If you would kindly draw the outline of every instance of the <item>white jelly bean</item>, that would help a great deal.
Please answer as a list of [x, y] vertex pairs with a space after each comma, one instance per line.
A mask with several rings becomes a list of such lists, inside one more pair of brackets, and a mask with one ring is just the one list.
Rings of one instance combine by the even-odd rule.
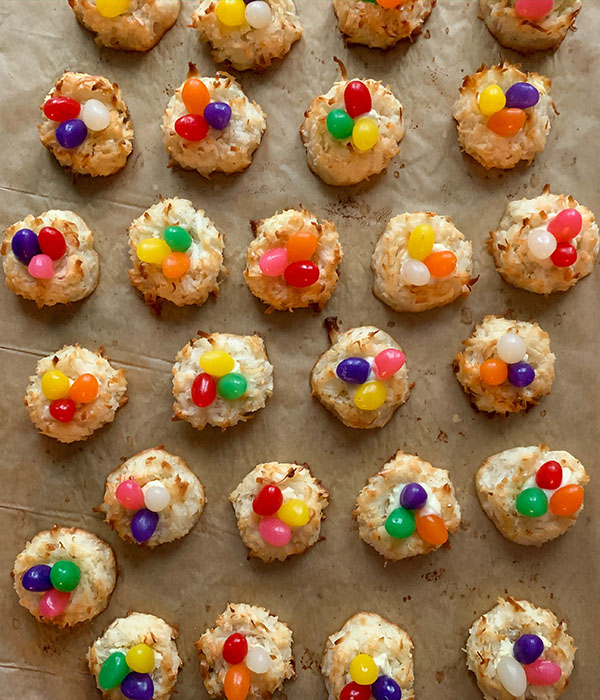
[[252, 672], [259, 674], [263, 674], [267, 672], [271, 665], [271, 660], [267, 651], [261, 647], [256, 646], [249, 648], [245, 661], [247, 668]]
[[557, 239], [551, 233], [546, 230], [538, 229], [534, 229], [530, 231], [527, 239], [529, 254], [535, 259], [540, 260], [544, 260], [548, 258], [553, 254], [557, 247]]
[[272, 17], [271, 9], [268, 3], [263, 0], [254, 0], [246, 6], [245, 15], [246, 20], [251, 27], [256, 28], [264, 28], [270, 24]]
[[507, 333], [497, 341], [497, 351], [499, 358], [508, 364], [512, 364], [520, 362], [524, 357], [526, 353], [526, 344], [516, 333]]
[[93, 131], [101, 131], [108, 127], [110, 123], [110, 111], [103, 103], [95, 99], [89, 99], [83, 106], [81, 113], [81, 118], [87, 127]]
[[419, 286], [423, 286], [429, 283], [431, 276], [428, 268], [423, 262], [415, 259], [409, 259], [402, 264], [401, 271], [401, 276], [404, 283]]
[[496, 668], [496, 673], [501, 683], [507, 692], [514, 697], [519, 697], [523, 695], [527, 688], [527, 679], [525, 670], [521, 664], [513, 658], [508, 656], [503, 656], [498, 662]]
[[159, 512], [165, 509], [170, 503], [171, 498], [169, 492], [161, 482], [157, 480], [155, 480], [146, 484], [143, 488], [145, 507], [154, 512]]

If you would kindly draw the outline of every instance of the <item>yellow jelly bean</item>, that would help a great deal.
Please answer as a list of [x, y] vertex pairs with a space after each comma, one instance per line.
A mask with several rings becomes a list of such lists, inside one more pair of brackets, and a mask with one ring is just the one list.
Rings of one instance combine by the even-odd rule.
[[355, 122], [352, 133], [352, 141], [354, 146], [361, 151], [368, 151], [374, 147], [378, 140], [378, 128], [376, 123], [371, 117], [362, 117]]
[[354, 402], [357, 407], [362, 410], [376, 410], [386, 401], [386, 388], [384, 383], [380, 381], [370, 381], [360, 386], [355, 393], [354, 398]]
[[435, 240], [435, 233], [433, 228], [428, 224], [420, 224], [411, 232], [408, 243], [408, 252], [411, 258], [422, 261], [432, 252]]
[[478, 105], [481, 112], [485, 115], [491, 115], [502, 110], [506, 104], [506, 97], [501, 87], [495, 84], [493, 84], [485, 88], [481, 93], [478, 100]]
[[58, 370], [52, 370], [44, 373], [41, 381], [42, 391], [48, 400], [54, 400], [68, 397], [70, 386], [70, 382], [67, 376], [62, 372]]
[[207, 373], [214, 377], [221, 377], [233, 371], [235, 365], [235, 361], [231, 355], [221, 350], [206, 351], [201, 357], [200, 362], [201, 368]]
[[243, 0], [219, 0], [216, 10], [216, 15], [220, 22], [229, 27], [235, 27], [243, 25], [246, 21], [245, 17], [246, 5]]
[[128, 11], [130, 4], [130, 0], [96, 0], [96, 7], [99, 14], [104, 17], [109, 18], [114, 18]]
[[310, 512], [308, 506], [303, 500], [297, 499], [289, 499], [282, 504], [277, 513], [277, 517], [286, 524], [291, 527], [302, 527], [308, 523], [310, 519]]
[[167, 243], [162, 239], [156, 238], [149, 238], [141, 241], [138, 245], [136, 251], [137, 256], [141, 262], [159, 265], [161, 265], [167, 256], [171, 253], [171, 249]]
[[372, 657], [366, 654], [358, 654], [352, 661], [350, 665], [350, 675], [352, 680], [359, 685], [363, 685], [364, 686], [373, 684], [377, 679], [379, 674], [377, 665]]
[[147, 645], [141, 642], [130, 649], [129, 650], [126, 655], [126, 663], [131, 670], [136, 672], [149, 674], [154, 670], [155, 658], [154, 651]]

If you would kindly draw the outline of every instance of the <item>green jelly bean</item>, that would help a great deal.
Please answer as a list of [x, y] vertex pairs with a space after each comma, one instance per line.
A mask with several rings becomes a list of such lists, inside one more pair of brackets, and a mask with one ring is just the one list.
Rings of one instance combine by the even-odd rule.
[[524, 516], [533, 518], [542, 516], [548, 511], [548, 500], [544, 491], [538, 488], [532, 487], [524, 490], [516, 497], [516, 508], [519, 513]]
[[413, 512], [405, 508], [401, 507], [392, 511], [387, 518], [385, 524], [385, 531], [392, 537], [398, 539], [405, 539], [409, 537], [415, 532], [416, 526], [416, 521]]
[[130, 670], [126, 662], [126, 656], [121, 652], [114, 652], [105, 660], [101, 668], [98, 678], [98, 684], [102, 690], [110, 690], [120, 684], [129, 673]]
[[349, 138], [352, 134], [354, 124], [353, 120], [346, 111], [339, 109], [333, 109], [328, 114], [326, 122], [329, 133], [336, 139], [342, 139]]
[[247, 380], [243, 375], [236, 373], [230, 373], [220, 378], [218, 382], [217, 387], [218, 394], [223, 398], [229, 400], [233, 400], [239, 398], [244, 395], [247, 389]]
[[61, 560], [53, 563], [50, 574], [50, 581], [55, 589], [64, 592], [71, 592], [77, 587], [80, 581], [81, 573], [79, 567], [74, 562], [67, 560]]
[[183, 228], [179, 226], [169, 226], [164, 231], [163, 237], [165, 241], [173, 251], [184, 252], [188, 250], [192, 242], [192, 239], [189, 233]]

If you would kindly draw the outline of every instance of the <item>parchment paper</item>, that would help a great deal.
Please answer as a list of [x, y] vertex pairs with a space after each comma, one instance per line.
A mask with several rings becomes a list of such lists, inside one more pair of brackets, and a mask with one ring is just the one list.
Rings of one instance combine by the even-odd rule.
[[[3, 474], [0, 502], [0, 597], [4, 630], [0, 637], [0, 698], [63, 700], [100, 697], [83, 659], [88, 647], [111, 621], [131, 610], [152, 612], [179, 626], [179, 651], [185, 662], [178, 682], [179, 699], [206, 698], [193, 643], [231, 600], [267, 606], [293, 628], [298, 678], [284, 687], [289, 700], [323, 700], [326, 696], [318, 668], [325, 640], [358, 610], [375, 611], [404, 627], [415, 641], [416, 698], [432, 700], [474, 700], [481, 696], [465, 667], [463, 648], [471, 622], [505, 593], [527, 598], [565, 618], [579, 648], [568, 697], [573, 700], [597, 697], [599, 480], [596, 467], [599, 399], [597, 301], [600, 290], [599, 270], [568, 293], [545, 299], [502, 284], [484, 244], [488, 231], [498, 223], [508, 198], [537, 196], [546, 182], [600, 212], [598, 185], [599, 54], [600, 5], [587, 0], [576, 25], [558, 52], [524, 59], [500, 48], [477, 17], [477, 2], [441, 0], [418, 41], [386, 52], [345, 47], [328, 0], [298, 0], [305, 35], [289, 56], [263, 75], [242, 74], [243, 87], [268, 113], [268, 130], [251, 167], [243, 175], [206, 179], [168, 167], [158, 124], [170, 93], [185, 77], [188, 60], [196, 61], [203, 75], [213, 74], [216, 67], [188, 24], [195, 2], [186, 0], [177, 24], [156, 48], [144, 56], [97, 49], [90, 35], [78, 25], [66, 0], [2, 0], [0, 7], [2, 90], [2, 229], [27, 215], [53, 208], [74, 208], [94, 230], [102, 264], [100, 287], [86, 302], [41, 311], [1, 287], [1, 381]], [[298, 132], [305, 108], [339, 77], [334, 55], [346, 62], [350, 76], [379, 78], [389, 83], [405, 107], [407, 130], [401, 153], [382, 176], [347, 190], [327, 187], [308, 170]], [[206, 211], [226, 237], [227, 276], [219, 299], [199, 308], [178, 309], [166, 303], [159, 321], [129, 285], [126, 226], [161, 195], [187, 197]], [[451, 109], [463, 76], [504, 57], [549, 75], [560, 114], [535, 164], [503, 174], [486, 173], [459, 152]], [[577, 455], [591, 474], [584, 512], [571, 532], [538, 550], [506, 541], [480, 510], [472, 479], [485, 457], [508, 448], [542, 441]], [[359, 539], [351, 514], [358, 491], [399, 447], [450, 470], [463, 511], [463, 524], [448, 550], [390, 565]], [[477, 284], [468, 300], [419, 315], [397, 315], [373, 297], [369, 260], [376, 240], [390, 215], [422, 208], [448, 215], [474, 244]], [[243, 283], [244, 254], [251, 237], [248, 221], [300, 203], [338, 226], [344, 250], [340, 286], [324, 311], [267, 314]], [[121, 576], [107, 610], [94, 620], [65, 633], [37, 622], [18, 605], [9, 574], [15, 557], [29, 538], [55, 524], [85, 527], [107, 540], [116, 552]], [[223, 432], [171, 422], [171, 366], [176, 352], [198, 331], [262, 332], [275, 370], [275, 394], [252, 421]], [[322, 320], [338, 315], [344, 328], [370, 323], [390, 332], [404, 347], [415, 388], [409, 401], [383, 430], [359, 431], [346, 428], [309, 397], [309, 370], [328, 343]], [[550, 334], [558, 373], [550, 396], [529, 413], [501, 420], [473, 411], [449, 366], [462, 341], [485, 313], [537, 320]], [[135, 150], [122, 174], [105, 179], [68, 176], [41, 146], [37, 135], [38, 107], [49, 87], [66, 68], [104, 75], [120, 83], [135, 126]], [[124, 543], [91, 510], [102, 499], [105, 477], [123, 458], [160, 443], [185, 459], [207, 487], [208, 505], [198, 525], [184, 539], [149, 552]], [[251, 468], [265, 460], [308, 462], [333, 495], [321, 541], [307, 554], [279, 565], [247, 560], [227, 495]], [[22, 394], [38, 358], [74, 341], [93, 349], [103, 345], [110, 360], [127, 370], [130, 399], [113, 424], [86, 441], [66, 446], [36, 434], [23, 406]]]

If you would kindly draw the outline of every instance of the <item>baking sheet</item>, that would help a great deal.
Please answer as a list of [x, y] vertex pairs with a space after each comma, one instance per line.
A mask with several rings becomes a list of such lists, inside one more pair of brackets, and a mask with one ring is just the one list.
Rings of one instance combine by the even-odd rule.
[[[499, 219], [509, 198], [537, 195], [546, 183], [600, 212], [597, 172], [600, 93], [594, 85], [600, 66], [597, 44], [600, 6], [587, 0], [577, 25], [558, 52], [524, 59], [500, 47], [477, 18], [477, 2], [439, 1], [421, 39], [386, 52], [345, 47], [328, 0], [301, 0], [297, 3], [306, 34], [287, 58], [262, 75], [242, 74], [243, 87], [268, 114], [268, 130], [249, 170], [238, 176], [206, 179], [168, 167], [159, 127], [162, 111], [173, 88], [185, 79], [188, 59], [196, 62], [204, 76], [215, 72], [213, 61], [187, 25], [195, 3], [186, 0], [177, 24], [154, 50], [144, 56], [98, 49], [63, 0], [2, 0], [0, 7], [3, 148], [1, 172], [2, 229], [27, 215], [53, 208], [73, 208], [92, 226], [101, 258], [101, 284], [89, 299], [68, 308], [41, 309], [0, 288], [1, 323], [3, 486], [0, 497], [0, 597], [5, 625], [0, 640], [0, 698], [63, 700], [100, 697], [83, 661], [88, 646], [113, 619], [133, 610], [152, 612], [180, 626], [179, 651], [185, 663], [178, 682], [178, 699], [205, 698], [193, 643], [230, 600], [266, 605], [293, 628], [298, 679], [284, 687], [289, 700], [326, 698], [318, 667], [325, 639], [358, 610], [376, 611], [405, 628], [414, 639], [417, 698], [474, 700], [481, 696], [464, 665], [463, 649], [470, 624], [504, 593], [527, 598], [565, 618], [579, 648], [568, 698], [595, 697], [598, 644], [598, 509], [600, 484], [596, 474], [598, 414], [597, 307], [600, 285], [599, 270], [568, 293], [544, 299], [502, 284], [483, 242]], [[344, 60], [351, 76], [379, 78], [389, 83], [405, 107], [407, 133], [400, 153], [383, 176], [346, 190], [326, 186], [308, 171], [297, 128], [312, 97], [326, 91], [339, 74], [333, 55]], [[199, 308], [178, 309], [166, 303], [159, 321], [128, 283], [127, 225], [161, 195], [187, 197], [206, 211], [226, 237], [227, 276], [219, 299]], [[586, 490], [586, 508], [573, 531], [540, 549], [521, 547], [505, 540], [480, 510], [472, 483], [476, 469], [490, 453], [541, 441], [573, 452], [587, 467], [593, 480]], [[560, 114], [535, 164], [503, 174], [486, 173], [459, 152], [451, 110], [462, 76], [504, 57], [549, 75]], [[399, 447], [450, 470], [463, 512], [463, 524], [448, 550], [386, 566], [380, 556], [359, 539], [351, 514], [357, 492]], [[369, 257], [389, 215], [420, 208], [451, 216], [473, 244], [478, 281], [470, 298], [446, 308], [413, 316], [395, 314], [372, 296]], [[252, 236], [248, 221], [300, 203], [338, 226], [345, 254], [339, 288], [324, 311], [265, 315], [242, 281], [244, 251]], [[38, 623], [18, 604], [8, 572], [26, 540], [55, 523], [85, 527], [107, 540], [115, 549], [121, 575], [107, 611], [66, 633]], [[275, 370], [275, 394], [252, 421], [223, 432], [171, 422], [171, 365], [176, 353], [198, 331], [262, 332]], [[322, 321], [327, 316], [339, 316], [344, 328], [369, 323], [388, 331], [404, 346], [415, 388], [409, 401], [383, 430], [357, 431], [345, 427], [310, 398], [308, 375], [315, 358], [329, 346]], [[550, 396], [529, 413], [500, 420], [473, 411], [449, 367], [461, 341], [484, 314], [506, 312], [519, 319], [536, 319], [550, 334], [558, 374]], [[102, 74], [120, 83], [135, 129], [135, 150], [123, 172], [107, 179], [74, 178], [63, 171], [37, 140], [38, 106], [52, 83], [66, 69]], [[186, 538], [150, 552], [124, 543], [91, 510], [102, 498], [105, 477], [123, 458], [160, 443], [183, 457], [207, 487], [208, 505], [199, 523]], [[272, 460], [307, 462], [333, 495], [321, 542], [307, 554], [279, 565], [248, 561], [226, 496], [256, 463]], [[35, 433], [22, 404], [22, 394], [38, 358], [74, 341], [91, 348], [104, 346], [110, 359], [127, 370], [130, 399], [112, 425], [83, 442], [65, 446]]]

